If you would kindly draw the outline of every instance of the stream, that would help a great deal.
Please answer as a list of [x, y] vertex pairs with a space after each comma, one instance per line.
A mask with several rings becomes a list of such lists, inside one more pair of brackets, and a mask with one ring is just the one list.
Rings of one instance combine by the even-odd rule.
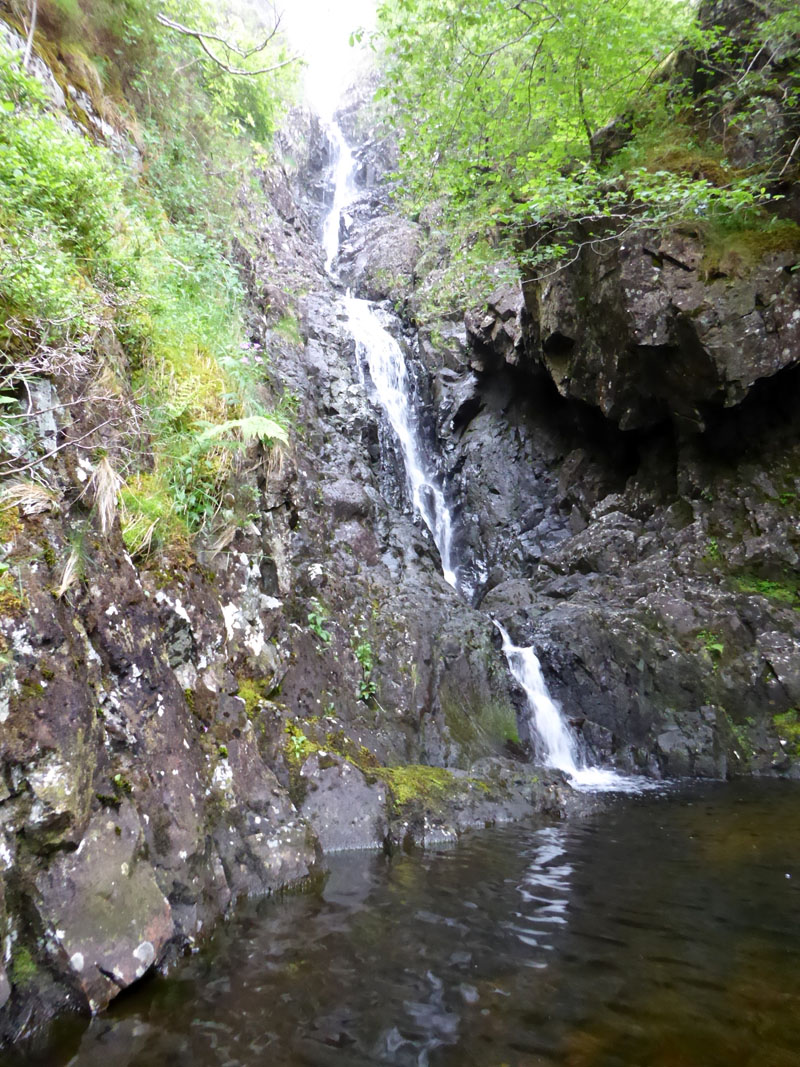
[[565, 824], [511, 827], [472, 834], [450, 849], [386, 857], [370, 853], [332, 855], [326, 884], [313, 892], [245, 905], [202, 949], [169, 974], [135, 987], [93, 1022], [61, 1021], [42, 1053], [0, 1059], [1, 1067], [161, 1067], [233, 1067], [372, 1064], [496, 1067], [791, 1067], [800, 1046], [800, 826], [796, 818], [800, 790], [794, 782], [701, 783], [637, 796], [605, 798], [597, 814]]

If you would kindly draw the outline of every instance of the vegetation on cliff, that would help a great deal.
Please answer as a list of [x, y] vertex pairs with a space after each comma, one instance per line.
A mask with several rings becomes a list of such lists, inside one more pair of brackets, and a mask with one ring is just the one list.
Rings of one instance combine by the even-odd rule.
[[670, 226], [690, 220], [718, 233], [771, 228], [770, 244], [800, 243], [797, 227], [767, 210], [783, 199], [800, 166], [800, 81], [797, 71], [800, 13], [793, 0], [771, 0], [764, 6], [744, 2], [721, 12], [712, 4], [648, 3], [643, 0], [557, 0], [551, 2], [388, 0], [380, 5], [378, 38], [383, 54], [384, 83], [380, 91], [387, 122], [396, 129], [400, 147], [398, 175], [407, 210], [413, 213], [436, 201], [459, 248], [460, 269], [465, 257], [477, 264], [510, 250], [540, 275], [573, 256], [587, 242], [596, 246], [626, 230], [643, 225]]
[[[44, 478], [41, 460], [49, 449], [36, 439], [30, 392], [41, 379], [82, 381], [72, 422], [105, 410], [105, 435], [81, 425], [91, 462], [104, 461], [123, 503], [124, 530], [129, 549], [144, 549], [160, 540], [181, 541], [217, 511], [235, 451], [249, 439], [285, 440], [285, 428], [266, 411], [258, 383], [264, 355], [246, 336], [242, 319], [243, 291], [232, 256], [235, 240], [247, 242], [236, 204], [240, 187], [258, 180], [258, 167], [268, 159], [272, 137], [291, 90], [292, 66], [258, 77], [236, 78], [205, 58], [196, 41], [159, 23], [159, 11], [212, 32], [215, 28], [212, 6], [203, 0], [182, 0], [166, 6], [143, 0], [114, 4], [73, 0], [40, 0], [34, 52], [56, 76], [57, 86], [25, 73], [20, 51], [0, 52], [0, 342], [4, 353], [2, 474]], [[8, 3], [0, 11], [20, 32], [26, 30], [27, 6]], [[275, 62], [285, 55], [278, 43]]]

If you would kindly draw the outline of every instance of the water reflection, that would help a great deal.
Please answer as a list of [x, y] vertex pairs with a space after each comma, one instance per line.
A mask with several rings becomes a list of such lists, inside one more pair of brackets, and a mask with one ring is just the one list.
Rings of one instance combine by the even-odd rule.
[[62, 1027], [44, 1053], [0, 1062], [79, 1067], [252, 1067], [256, 1065], [488, 1067], [782, 1067], [797, 1064], [800, 1045], [800, 945], [797, 786], [711, 785], [671, 798], [619, 798], [589, 821], [541, 828], [512, 828], [474, 836], [449, 851], [393, 858], [358, 855], [334, 856], [331, 875], [322, 892], [251, 906], [220, 930], [206, 950], [188, 960], [169, 978], [152, 981], [81, 1032]]
[[524, 945], [537, 951], [524, 961], [529, 966], [542, 969], [548, 965], [544, 953], [553, 951], [554, 927], [566, 925], [572, 867], [569, 863], [561, 861], [566, 854], [566, 829], [562, 827], [548, 827], [538, 831], [534, 836], [537, 843], [531, 852], [531, 859], [518, 890], [525, 908], [513, 912], [514, 920], [506, 925]]

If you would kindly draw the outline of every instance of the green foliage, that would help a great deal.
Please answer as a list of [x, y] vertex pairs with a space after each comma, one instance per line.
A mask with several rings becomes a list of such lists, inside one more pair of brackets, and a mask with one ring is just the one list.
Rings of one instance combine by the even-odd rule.
[[[762, 230], [770, 221], [763, 209], [774, 197], [768, 183], [792, 163], [791, 157], [767, 160], [748, 171], [737, 171], [724, 160], [724, 148], [709, 137], [709, 129], [741, 130], [758, 136], [776, 102], [789, 117], [800, 113], [800, 85], [786, 78], [782, 64], [799, 49], [800, 11], [790, 0], [770, 0], [759, 8], [760, 20], [735, 35], [716, 27], [701, 29], [694, 21], [692, 6], [675, 0], [653, 5], [645, 0], [563, 0], [510, 4], [502, 0], [385, 0], [379, 7], [378, 39], [384, 51], [384, 83], [378, 94], [384, 103], [385, 120], [397, 129], [400, 151], [399, 177], [407, 208], [416, 212], [435, 200], [460, 252], [450, 260], [453, 274], [465, 253], [473, 259], [465, 273], [487, 272], [505, 256], [519, 257], [530, 272], [542, 274], [552, 262], [574, 256], [586, 244], [601, 248], [605, 239], [636, 226], [666, 227], [693, 219], [717, 233]], [[677, 80], [671, 54], [683, 41], [700, 57], [700, 71], [690, 88]], [[624, 149], [606, 151], [608, 125], [622, 116], [616, 130]], [[777, 244], [791, 239], [786, 228], [779, 239]]]
[[736, 588], [746, 593], [764, 596], [784, 604], [791, 605], [800, 611], [800, 581], [788, 572], [783, 581], [762, 579], [754, 575], [743, 575], [733, 580]]
[[328, 619], [328, 613], [326, 608], [316, 597], [311, 600], [312, 609], [307, 616], [307, 621], [309, 629], [317, 638], [322, 645], [326, 646], [330, 644], [332, 638], [329, 630], [324, 627]]
[[300, 726], [291, 720], [286, 723], [287, 742], [286, 753], [291, 763], [298, 763], [305, 759], [316, 747], [305, 734]]
[[483, 200], [487, 211], [503, 215], [543, 193], [548, 181], [577, 159], [591, 159], [593, 134], [622, 110], [632, 96], [646, 86], [658, 64], [677, 43], [688, 24], [688, 8], [679, 2], [653, 5], [641, 0], [561, 0], [548, 4], [509, 4], [498, 0], [389, 0], [379, 6], [379, 31], [386, 50], [386, 86], [380, 91], [389, 104], [390, 120], [399, 126], [403, 175], [415, 195], [427, 198], [442, 191], [459, 203]]
[[702, 644], [707, 654], [711, 657], [715, 671], [719, 661], [724, 653], [724, 644], [719, 636], [711, 631], [703, 630], [698, 633], [697, 638]]
[[366, 676], [372, 672], [374, 664], [374, 656], [371, 644], [365, 640], [359, 643], [354, 650], [355, 656]]
[[[34, 380], [41, 352], [55, 353], [43, 374], [59, 366], [89, 365], [97, 357], [97, 340], [111, 328], [128, 356], [153, 452], [143, 469], [129, 468], [122, 498], [123, 533], [130, 551], [187, 544], [188, 537], [215, 516], [238, 454], [256, 443], [266, 446], [288, 442], [286, 427], [264, 408], [260, 396], [265, 354], [242, 334], [244, 292], [228, 251], [236, 226], [236, 185], [263, 150], [239, 135], [270, 137], [286, 95], [277, 76], [240, 80], [199, 62], [195, 44], [157, 25], [156, 14], [161, 9], [193, 25], [216, 28], [206, 0], [176, 0], [162, 7], [151, 0], [87, 0], [81, 4], [41, 0], [41, 23], [59, 36], [57, 51], [50, 41], [36, 40], [57, 75], [87, 89], [98, 112], [122, 115], [145, 151], [143, 178], [137, 182], [119, 161], [48, 114], [40, 83], [22, 73], [14, 56], [0, 55], [0, 343], [11, 364], [3, 383], [4, 410], [14, 416], [18, 383]], [[24, 422], [8, 420], [18, 439], [24, 439]], [[252, 121], [231, 121], [245, 108]]]
[[375, 661], [372, 647], [368, 640], [362, 640], [356, 646], [354, 650], [355, 657], [362, 669], [362, 677], [359, 681], [357, 688], [357, 698], [367, 704], [374, 698], [377, 692], [377, 684], [372, 677]]
[[717, 538], [711, 537], [708, 541], [705, 555], [707, 559], [715, 563], [722, 562], [723, 558]]

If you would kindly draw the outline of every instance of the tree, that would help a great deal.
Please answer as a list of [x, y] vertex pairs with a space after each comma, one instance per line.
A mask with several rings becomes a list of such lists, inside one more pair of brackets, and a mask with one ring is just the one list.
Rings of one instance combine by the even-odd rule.
[[[794, 0], [758, 0], [735, 8], [735, 26], [711, 24], [720, 5], [705, 4], [702, 25], [687, 0], [478, 0], [384, 0], [379, 9], [378, 40], [383, 51], [385, 115], [398, 131], [400, 186], [412, 211], [436, 199], [457, 247], [459, 264], [497, 262], [496, 245], [523, 257], [528, 270], [557, 269], [588, 244], [597, 246], [641, 225], [668, 227], [683, 219], [732, 228], [774, 226], [780, 223], [761, 209], [778, 197], [800, 151], [796, 125], [800, 87], [792, 64], [800, 48], [800, 13]], [[725, 153], [735, 131], [759, 130], [779, 111], [788, 137], [778, 130], [768, 153], [752, 167], [728, 164]]]
[[677, 0], [537, 0], [387, 0], [379, 7], [379, 31], [386, 53], [386, 96], [398, 120], [404, 176], [418, 196], [445, 193], [459, 201], [473, 201], [489, 191], [495, 212], [524, 197], [530, 188], [575, 160], [592, 160], [594, 135], [647, 85], [658, 67], [678, 41], [691, 16], [687, 3]]
[[[161, 13], [157, 13], [157, 20], [163, 26], [180, 34], [197, 40], [205, 54], [220, 68], [228, 74], [238, 76], [252, 77], [270, 73], [295, 62], [300, 58], [299, 54], [278, 60], [267, 65], [254, 68], [234, 65], [229, 57], [236, 56], [246, 63], [255, 56], [259, 61], [279, 33], [282, 17], [273, 6], [271, 24], [262, 42], [247, 48], [237, 45], [217, 34], [209, 31], [187, 26]], [[221, 46], [223, 55], [215, 53], [212, 43]]]

